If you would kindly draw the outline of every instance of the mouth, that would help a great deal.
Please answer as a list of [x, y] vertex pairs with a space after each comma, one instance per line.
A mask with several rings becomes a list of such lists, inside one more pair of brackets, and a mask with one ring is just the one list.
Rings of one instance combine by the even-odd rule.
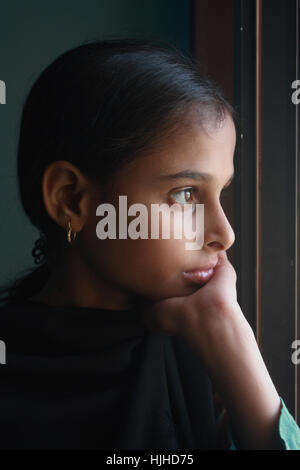
[[214, 272], [214, 267], [216, 266], [216, 262], [215, 264], [210, 265], [203, 268], [198, 268], [188, 271], [184, 271], [183, 273], [183, 277], [189, 281], [190, 281], [195, 284], [203, 285], [207, 283], [213, 276]]

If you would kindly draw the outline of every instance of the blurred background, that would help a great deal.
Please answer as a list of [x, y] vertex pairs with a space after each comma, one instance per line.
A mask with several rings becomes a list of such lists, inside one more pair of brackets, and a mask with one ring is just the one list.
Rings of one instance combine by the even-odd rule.
[[293, 341], [300, 338], [299, 313], [299, 107], [292, 102], [292, 81], [299, 79], [299, 0], [170, 0], [87, 0], [83, 3], [76, 0], [29, 1], [2, 0], [0, 6], [0, 79], [6, 83], [6, 104], [0, 104], [0, 221], [0, 243], [1, 247], [0, 284], [10, 281], [34, 265], [31, 250], [39, 234], [23, 214], [17, 192], [16, 167], [18, 136], [22, 107], [31, 86], [41, 71], [61, 53], [87, 40], [127, 35], [169, 41], [183, 51], [196, 57], [202, 64], [207, 74], [216, 80], [223, 88], [225, 95], [238, 111], [235, 179], [222, 204], [236, 235], [236, 240], [229, 252], [229, 258], [237, 272], [238, 300], [247, 319], [255, 332], [257, 341], [275, 386], [299, 424], [300, 414], [299, 366], [292, 361]]

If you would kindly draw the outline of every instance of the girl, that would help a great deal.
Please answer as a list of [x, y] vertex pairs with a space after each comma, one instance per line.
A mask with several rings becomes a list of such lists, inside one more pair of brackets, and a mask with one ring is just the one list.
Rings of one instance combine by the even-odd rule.
[[[236, 274], [225, 253], [234, 242], [234, 233], [223, 211], [220, 196], [233, 179], [235, 141], [234, 111], [215, 84], [201, 73], [196, 62], [169, 45], [152, 41], [116, 38], [83, 44], [61, 55], [41, 73], [31, 89], [23, 110], [18, 151], [18, 177], [20, 197], [26, 214], [40, 232], [33, 254], [38, 267], [3, 291], [0, 325], [1, 337], [6, 346], [6, 364], [1, 366], [0, 441], [1, 448], [191, 449], [249, 448], [300, 448], [300, 430], [277, 393], [258, 349], [253, 332], [241, 311], [236, 296]], [[150, 211], [152, 204], [162, 204], [162, 217], [174, 203], [178, 216], [186, 205], [191, 205], [193, 221], [197, 202], [206, 206], [202, 248], [197, 250], [186, 250], [186, 237], [153, 238], [107, 236], [98, 229], [100, 204], [110, 204], [116, 211], [117, 231], [123, 221], [119, 201], [119, 195], [126, 195], [128, 207], [137, 202]], [[131, 211], [127, 223], [135, 222]]]

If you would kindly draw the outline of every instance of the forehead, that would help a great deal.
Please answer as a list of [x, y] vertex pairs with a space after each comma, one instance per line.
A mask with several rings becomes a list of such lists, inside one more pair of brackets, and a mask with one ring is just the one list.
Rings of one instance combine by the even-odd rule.
[[226, 113], [226, 117], [219, 125], [206, 125], [203, 127], [198, 125], [186, 126], [161, 141], [156, 147], [142, 156], [137, 158], [125, 166], [121, 171], [118, 177], [119, 181], [122, 176], [151, 180], [155, 181], [160, 175], [179, 172], [188, 168], [194, 171], [204, 172], [216, 175], [216, 178], [226, 177], [233, 173], [233, 160], [236, 141], [236, 134], [234, 122], [230, 116]]

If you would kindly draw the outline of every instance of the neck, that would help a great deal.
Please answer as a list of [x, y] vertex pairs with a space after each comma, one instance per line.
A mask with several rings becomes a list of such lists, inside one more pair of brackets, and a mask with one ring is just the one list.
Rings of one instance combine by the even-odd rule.
[[133, 295], [118, 286], [111, 281], [100, 274], [90, 269], [73, 253], [72, 257], [62, 259], [56, 264], [52, 270], [48, 280], [40, 292], [30, 299], [53, 305], [67, 305], [118, 310], [125, 310], [130, 309], [133, 305]]

